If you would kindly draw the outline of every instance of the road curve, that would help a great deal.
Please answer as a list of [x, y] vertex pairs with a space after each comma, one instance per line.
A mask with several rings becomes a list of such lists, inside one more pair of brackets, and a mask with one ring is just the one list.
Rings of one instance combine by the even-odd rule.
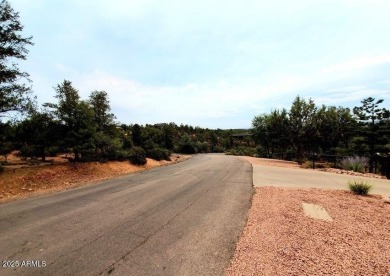
[[[0, 205], [0, 258], [1, 262], [0, 275], [218, 275], [222, 274], [234, 252], [236, 242], [245, 223], [253, 192], [252, 183], [252, 168], [249, 163], [230, 156], [208, 154], [195, 156], [188, 161], [139, 173], [108, 180], [92, 185], [50, 195]], [[19, 268], [3, 267], [15, 265]]]

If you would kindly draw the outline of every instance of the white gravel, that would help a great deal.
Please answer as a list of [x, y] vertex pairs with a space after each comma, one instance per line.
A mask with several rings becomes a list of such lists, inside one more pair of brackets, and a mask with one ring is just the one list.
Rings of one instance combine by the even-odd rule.
[[[237, 245], [235, 255], [230, 266], [226, 271], [226, 275], [390, 275], [390, 204], [386, 204], [379, 196], [356, 196], [347, 191], [336, 191], [313, 189], [300, 189], [265, 187], [256, 189], [248, 219], [247, 224]], [[302, 202], [318, 204], [324, 207], [334, 220], [330, 222], [305, 217], [302, 208]]]

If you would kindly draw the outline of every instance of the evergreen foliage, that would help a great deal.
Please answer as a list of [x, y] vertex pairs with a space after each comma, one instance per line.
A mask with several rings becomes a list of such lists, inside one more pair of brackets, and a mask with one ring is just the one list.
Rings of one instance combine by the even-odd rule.
[[20, 112], [28, 111], [33, 106], [33, 101], [31, 87], [27, 84], [30, 82], [28, 73], [21, 71], [14, 60], [26, 60], [28, 52], [27, 46], [32, 45], [32, 37], [23, 37], [21, 34], [23, 30], [23, 26], [19, 20], [19, 14], [13, 10], [8, 1], [4, 0], [0, 2], [0, 118], [13, 111]]

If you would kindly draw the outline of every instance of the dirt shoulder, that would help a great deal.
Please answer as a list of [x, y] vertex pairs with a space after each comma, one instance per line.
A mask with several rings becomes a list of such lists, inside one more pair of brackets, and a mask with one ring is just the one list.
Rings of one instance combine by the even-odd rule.
[[300, 169], [300, 166], [296, 163], [297, 162], [280, 160], [276, 159], [260, 158], [245, 156], [238, 156], [239, 159], [245, 160], [249, 162], [253, 165], [273, 166], [281, 167], [294, 168]]
[[16, 167], [6, 168], [4, 172], [0, 175], [0, 203], [6, 202], [20, 198], [30, 197], [30, 196], [64, 190], [92, 183], [96, 181], [149, 169], [155, 167], [169, 165], [189, 159], [192, 156], [173, 154], [170, 161], [156, 161], [151, 159], [147, 159], [147, 164], [143, 166], [137, 166], [125, 161], [121, 162], [116, 161], [103, 163], [96, 162], [84, 163], [63, 163], [44, 166]]

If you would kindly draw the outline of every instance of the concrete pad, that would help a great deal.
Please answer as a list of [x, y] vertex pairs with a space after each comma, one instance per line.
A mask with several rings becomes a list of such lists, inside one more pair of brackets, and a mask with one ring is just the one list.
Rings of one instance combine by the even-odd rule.
[[304, 212], [305, 216], [316, 219], [319, 219], [327, 221], [332, 222], [333, 220], [326, 210], [325, 208], [320, 205], [305, 203], [303, 201], [302, 205]]
[[390, 180], [386, 179], [380, 179], [360, 177], [319, 171], [308, 169], [303, 169], [279, 167], [255, 165], [253, 165], [253, 183], [255, 187], [271, 186], [276, 187], [305, 188], [317, 188], [328, 189], [349, 190], [348, 185], [348, 181], [353, 180], [363, 180], [368, 182], [374, 186], [370, 192], [372, 194], [378, 194], [386, 197], [390, 196]]

